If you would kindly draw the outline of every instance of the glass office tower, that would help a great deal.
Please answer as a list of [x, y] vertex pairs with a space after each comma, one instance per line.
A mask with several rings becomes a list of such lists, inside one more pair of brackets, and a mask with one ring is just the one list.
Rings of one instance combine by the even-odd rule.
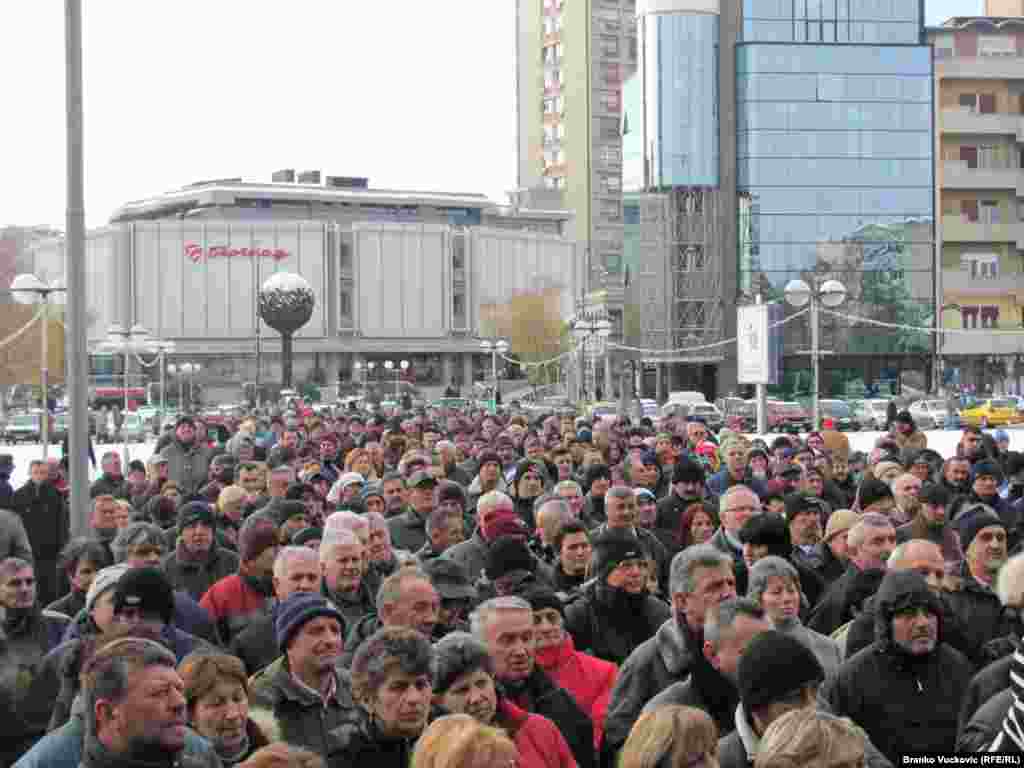
[[[933, 111], [931, 51], [923, 42], [923, 7], [915, 0], [743, 0], [742, 40], [736, 47], [739, 294], [783, 301], [783, 287], [794, 277], [817, 283], [832, 277], [845, 284], [849, 297], [839, 312], [905, 326], [932, 325], [934, 308]], [[822, 395], [855, 393], [861, 384], [885, 393], [890, 382], [901, 381], [925, 388], [930, 384], [932, 336], [906, 329], [882, 328], [824, 315], [822, 348], [835, 352], [823, 362]], [[809, 346], [808, 322], [798, 320], [786, 327], [785, 393], [798, 395], [809, 382], [809, 362], [796, 352]]]

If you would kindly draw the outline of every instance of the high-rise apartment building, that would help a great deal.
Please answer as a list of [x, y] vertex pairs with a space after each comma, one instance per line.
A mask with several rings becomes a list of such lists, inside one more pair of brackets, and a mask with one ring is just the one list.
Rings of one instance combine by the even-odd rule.
[[[1023, 330], [1024, 324], [1024, 169], [1024, 4], [1021, 0], [988, 0], [984, 17], [955, 17], [928, 32], [934, 47], [937, 117], [937, 207], [941, 210], [939, 287], [938, 294], [943, 328], [955, 329]], [[966, 387], [981, 391], [1021, 393], [1021, 380], [1024, 375], [1024, 341], [1017, 335], [945, 333], [939, 341], [944, 383], [950, 387]]]
[[[736, 387], [734, 347], [714, 345], [735, 335], [736, 305], [752, 300], [783, 301], [783, 288], [794, 277], [819, 285], [827, 279], [840, 279], [848, 291], [842, 314], [887, 323], [886, 327], [827, 313], [822, 319], [823, 348], [833, 352], [823, 363], [821, 394], [839, 394], [904, 382], [925, 389], [931, 385], [932, 337], [909, 329], [931, 323], [935, 296], [931, 55], [925, 42], [922, 4], [916, 0], [799, 0], [642, 0], [638, 5], [638, 67], [624, 87], [625, 253], [633, 280], [625, 315], [635, 308], [640, 346], [672, 351], [647, 357], [660, 391], [697, 387], [710, 396], [725, 394]], [[785, 327], [782, 394], [807, 395], [810, 386], [809, 323], [799, 319]]]
[[575, 212], [575, 237], [584, 247], [593, 288], [615, 283], [622, 267], [622, 82], [635, 52], [635, 0], [516, 0], [516, 77], [518, 166], [517, 187], [527, 190], [544, 188], [561, 191], [563, 206]]

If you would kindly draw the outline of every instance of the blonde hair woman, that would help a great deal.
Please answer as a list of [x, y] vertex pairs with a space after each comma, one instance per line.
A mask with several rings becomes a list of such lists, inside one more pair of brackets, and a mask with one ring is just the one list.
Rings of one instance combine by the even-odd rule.
[[662, 707], [641, 716], [633, 726], [620, 754], [619, 768], [718, 768], [718, 731], [710, 716], [697, 708], [671, 705]]
[[847, 718], [842, 718], [811, 708], [805, 708], [791, 711], [779, 717], [767, 727], [759, 745], [754, 768], [859, 768], [864, 765], [867, 737], [864, 731]]
[[518, 752], [509, 737], [500, 729], [483, 724], [475, 718], [465, 714], [456, 714], [439, 718], [427, 728], [417, 743], [411, 762], [411, 768], [515, 768]]

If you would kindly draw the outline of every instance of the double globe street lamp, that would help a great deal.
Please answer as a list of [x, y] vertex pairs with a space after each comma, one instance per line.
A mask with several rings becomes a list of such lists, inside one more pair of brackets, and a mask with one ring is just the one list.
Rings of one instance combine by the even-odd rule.
[[42, 445], [42, 459], [47, 459], [49, 441], [50, 413], [48, 396], [49, 392], [49, 339], [48, 335], [50, 294], [66, 291], [61, 284], [47, 284], [34, 274], [24, 273], [16, 276], [11, 282], [10, 290], [15, 301], [21, 304], [34, 304], [39, 303], [43, 305], [40, 313], [41, 329], [41, 357], [40, 380], [42, 411], [40, 422], [40, 429]]
[[494, 340], [482, 340], [479, 347], [485, 352], [491, 354], [492, 360], [492, 370], [493, 396], [494, 408], [497, 409], [499, 398], [499, 389], [498, 368], [497, 363], [499, 355], [504, 355], [509, 351], [510, 347], [509, 343], [503, 339], [498, 339]]
[[404, 359], [397, 363], [387, 359], [384, 363], [384, 367], [389, 371], [395, 370], [395, 390], [396, 402], [400, 401], [400, 384], [401, 376], [405, 374], [410, 365], [409, 361]]
[[194, 401], [194, 377], [202, 371], [202, 365], [198, 363], [185, 362], [168, 366], [168, 372], [177, 376], [178, 382], [178, 398], [179, 408], [182, 408], [183, 397], [183, 388], [184, 378], [187, 377], [189, 382], [188, 397], [188, 405], [190, 410]]
[[795, 308], [801, 309], [810, 303], [811, 350], [807, 351], [800, 351], [800, 354], [810, 354], [812, 363], [812, 430], [820, 430], [820, 412], [819, 401], [820, 355], [832, 353], [820, 351], [820, 322], [819, 317], [820, 307], [833, 308], [840, 306], [846, 300], [847, 288], [839, 280], [829, 279], [824, 281], [814, 289], [802, 279], [793, 279], [785, 286], [784, 293], [786, 301]]

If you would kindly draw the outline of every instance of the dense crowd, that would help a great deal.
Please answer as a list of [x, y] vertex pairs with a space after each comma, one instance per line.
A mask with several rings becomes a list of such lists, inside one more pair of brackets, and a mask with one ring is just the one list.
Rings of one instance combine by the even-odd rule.
[[144, 464], [106, 451], [90, 494], [89, 537], [70, 539], [67, 486], [60, 461], [32, 461], [25, 485], [12, 489], [13, 458], [0, 454], [0, 763], [31, 768], [153, 768], [160, 766], [447, 768], [660, 768], [896, 765], [905, 753], [1024, 751], [1024, 556], [1018, 556], [1024, 507], [1024, 454], [1012, 452], [1007, 434], [964, 428], [953, 456], [932, 451], [908, 412], [900, 412], [869, 454], [853, 453], [843, 433], [828, 431], [753, 440], [725, 429], [714, 435], [700, 419], [602, 419], [429, 409], [385, 415], [343, 410], [315, 413], [298, 400], [286, 410], [233, 422], [222, 444], [198, 417], [181, 416]]

